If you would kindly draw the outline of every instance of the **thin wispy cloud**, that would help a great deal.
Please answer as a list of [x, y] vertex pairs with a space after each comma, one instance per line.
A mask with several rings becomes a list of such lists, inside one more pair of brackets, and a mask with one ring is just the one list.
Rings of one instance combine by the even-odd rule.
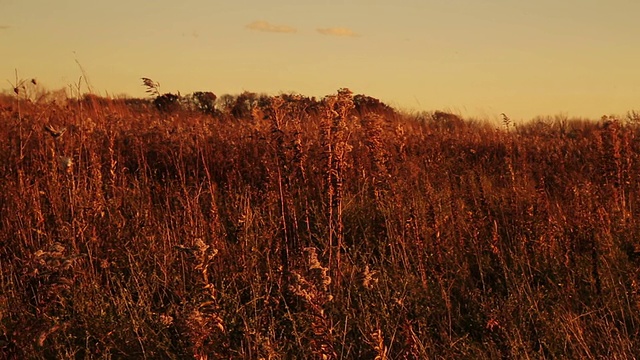
[[266, 21], [255, 21], [245, 26], [246, 28], [251, 30], [258, 31], [266, 32], [281, 33], [296, 33], [297, 29], [289, 26], [272, 24]]
[[348, 28], [342, 27], [333, 27], [331, 28], [320, 28], [316, 29], [318, 33], [325, 35], [331, 36], [348, 37], [356, 37], [361, 36], [352, 30]]
[[6, 25], [0, 25], [0, 30], [5, 30], [10, 28], [10, 26]]

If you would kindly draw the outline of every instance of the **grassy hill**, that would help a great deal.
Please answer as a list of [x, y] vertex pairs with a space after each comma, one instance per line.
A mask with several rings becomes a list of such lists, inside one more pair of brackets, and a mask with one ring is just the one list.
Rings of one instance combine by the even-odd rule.
[[440, 112], [411, 115], [399, 113], [372, 98], [341, 90], [320, 100], [297, 95], [259, 96], [251, 93], [220, 99], [206, 95], [151, 101], [90, 98], [59, 103], [32, 103], [19, 98], [4, 98], [0, 110], [0, 352], [8, 358], [387, 359], [606, 358], [626, 359], [640, 357], [640, 130], [635, 122], [608, 118], [597, 121], [540, 121], [515, 125], [507, 119], [501, 128]]

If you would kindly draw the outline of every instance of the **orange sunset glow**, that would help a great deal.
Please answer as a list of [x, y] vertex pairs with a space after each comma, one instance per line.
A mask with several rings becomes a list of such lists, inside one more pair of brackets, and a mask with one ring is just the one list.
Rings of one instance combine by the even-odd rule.
[[249, 0], [228, 2], [206, 1], [111, 1], [107, 2], [10, 0], [0, 3], [0, 74], [13, 82], [15, 69], [23, 78], [35, 78], [50, 90], [76, 84], [84, 69], [92, 91], [100, 95], [144, 97], [139, 78], [145, 76], [160, 82], [164, 91], [177, 92], [207, 91], [235, 94], [245, 91], [272, 94], [295, 92], [310, 96], [323, 96], [345, 86], [405, 110], [445, 109], [465, 116], [493, 119], [503, 112], [515, 119], [529, 119], [535, 116], [563, 114], [573, 117], [598, 118], [605, 114], [621, 114], [638, 107], [640, 95], [640, 49], [638, 45], [640, 1], [544, 0], [529, 2], [497, 0], [477, 1], [464, 0], [340, 1]]

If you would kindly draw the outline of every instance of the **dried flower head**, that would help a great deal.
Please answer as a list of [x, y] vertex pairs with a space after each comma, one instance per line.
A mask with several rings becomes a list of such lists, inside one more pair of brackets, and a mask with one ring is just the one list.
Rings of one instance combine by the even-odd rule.
[[72, 159], [69, 157], [63, 156], [59, 156], [58, 159], [58, 165], [60, 170], [65, 171], [71, 171], [73, 163]]
[[362, 275], [363, 277], [363, 286], [368, 289], [372, 289], [374, 285], [378, 283], [378, 280], [377, 275], [378, 271], [374, 270], [370, 270], [369, 266], [367, 265], [366, 265]]

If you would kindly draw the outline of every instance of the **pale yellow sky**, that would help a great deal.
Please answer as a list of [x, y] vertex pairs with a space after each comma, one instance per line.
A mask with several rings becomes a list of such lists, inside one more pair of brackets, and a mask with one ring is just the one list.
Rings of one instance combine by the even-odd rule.
[[85, 70], [95, 93], [145, 97], [141, 76], [160, 81], [162, 92], [212, 91], [218, 95], [246, 91], [271, 93], [296, 92], [311, 96], [323, 96], [343, 87], [375, 97], [404, 110], [450, 110], [463, 115], [494, 119], [504, 112], [514, 119], [529, 119], [535, 116], [564, 114], [570, 117], [598, 118], [606, 113], [623, 115], [629, 110], [640, 110], [640, 21], [640, 1], [634, 0], [402, 0], [390, 1], [368, 0], [339, 1], [277, 0], [270, 1], [242, 0], [227, 2], [196, 0], [175, 1], [157, 0], [94, 2], [74, 0], [0, 0], [0, 75], [13, 82], [15, 68], [22, 78], [35, 78], [51, 90], [77, 83], [81, 74], [76, 59]]

